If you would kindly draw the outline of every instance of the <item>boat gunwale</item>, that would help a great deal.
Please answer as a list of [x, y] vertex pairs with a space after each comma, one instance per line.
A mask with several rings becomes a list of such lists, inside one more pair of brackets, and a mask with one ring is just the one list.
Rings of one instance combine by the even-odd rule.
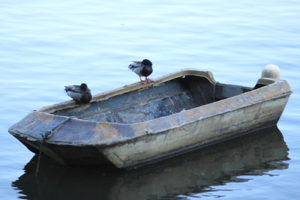
[[[98, 102], [107, 100], [113, 97], [117, 96], [131, 92], [149, 88], [150, 87], [155, 87], [166, 82], [182, 77], [189, 76], [194, 76], [206, 78], [210, 83], [215, 84], [217, 83], [214, 78], [212, 72], [208, 71], [202, 71], [194, 69], [185, 69], [178, 72], [168, 74], [160, 78], [159, 78], [152, 83], [148, 84], [140, 84], [140, 82], [135, 83], [128, 85], [115, 89], [97, 94], [93, 96], [91, 101], [90, 103]], [[42, 107], [43, 108], [36, 110], [40, 112], [45, 112], [51, 114], [60, 110], [73, 108], [78, 106], [73, 100], [68, 100], [70, 101], [66, 101], [48, 106]], [[80, 105], [80, 106], [84, 106], [85, 105]]]

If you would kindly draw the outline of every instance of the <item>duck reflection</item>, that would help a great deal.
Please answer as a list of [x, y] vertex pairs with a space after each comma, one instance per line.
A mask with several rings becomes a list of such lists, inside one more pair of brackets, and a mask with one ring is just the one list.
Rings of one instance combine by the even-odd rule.
[[273, 169], [287, 169], [288, 165], [280, 161], [288, 159], [288, 149], [284, 141], [281, 133], [277, 127], [273, 127], [260, 130], [226, 142], [208, 147], [195, 152], [161, 162], [154, 165], [139, 169], [130, 171], [122, 171], [111, 168], [96, 169], [86, 168], [68, 168], [60, 166], [45, 157], [42, 157], [38, 176], [34, 176], [37, 165], [37, 159], [35, 156], [25, 167], [25, 172], [20, 178], [11, 184], [20, 190], [20, 198], [34, 200], [75, 200], [79, 199], [100, 200], [109, 199], [107, 200], [156, 199], [164, 199], [168, 198], [173, 199], [178, 195], [204, 192], [208, 186], [221, 184], [232, 181], [241, 181], [241, 179], [234, 179], [235, 176], [243, 174], [252, 174], [259, 175], [264, 173]]

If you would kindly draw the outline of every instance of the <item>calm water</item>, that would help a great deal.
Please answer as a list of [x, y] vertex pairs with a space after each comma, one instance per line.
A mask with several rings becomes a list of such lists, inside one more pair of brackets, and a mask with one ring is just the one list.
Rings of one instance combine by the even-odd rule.
[[[191, 200], [206, 199], [293, 199], [300, 195], [299, 187], [300, 181], [300, 137], [299, 133], [300, 115], [300, 2], [296, 0], [242, 0], [197, 0], [177, 1], [135, 0], [98, 1], [94, 0], [38, 1], [0, 0], [0, 7], [0, 160], [0, 198], [5, 200], [28, 199], [32, 200], [57, 199], [150, 199], [187, 199]], [[149, 57], [153, 62], [155, 70], [152, 79], [185, 68], [193, 68], [212, 71], [218, 81], [222, 82], [253, 86], [260, 75], [262, 66], [269, 63], [280, 65], [282, 72], [282, 78], [288, 80], [294, 92], [278, 124], [278, 129], [270, 129], [170, 161], [162, 163], [155, 167], [129, 172], [113, 172], [102, 170], [64, 169], [46, 160], [42, 162], [41, 173], [37, 179], [33, 176], [37, 158], [7, 132], [8, 127], [23, 117], [32, 110], [68, 99], [63, 90], [64, 85], [87, 82], [94, 94], [138, 81], [138, 77], [126, 69], [130, 61]]]

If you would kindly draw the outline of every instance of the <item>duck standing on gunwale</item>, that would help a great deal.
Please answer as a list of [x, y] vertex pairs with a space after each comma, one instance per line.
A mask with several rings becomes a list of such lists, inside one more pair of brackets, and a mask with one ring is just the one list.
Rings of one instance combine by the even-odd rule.
[[[152, 62], [150, 60], [146, 59], [142, 60], [144, 61], [133, 61], [133, 63], [129, 65], [129, 67], [128, 68], [134, 72], [139, 76], [141, 83], [145, 82], [147, 83], [152, 82], [152, 80], [147, 78], [153, 71], [152, 66]], [[141, 77], [145, 77], [145, 78], [144, 82]]]
[[76, 103], [80, 104], [84, 104], [89, 103], [92, 97], [90, 90], [87, 85], [88, 84], [83, 83], [80, 85], [75, 85], [65, 86], [65, 90], [68, 96], [70, 96]]

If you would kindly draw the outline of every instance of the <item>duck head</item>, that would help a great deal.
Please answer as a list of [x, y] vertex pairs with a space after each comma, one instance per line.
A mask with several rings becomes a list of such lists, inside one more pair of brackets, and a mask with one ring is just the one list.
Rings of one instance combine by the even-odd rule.
[[82, 83], [80, 86], [80, 89], [83, 91], [87, 91], [88, 89], [87, 84], [86, 83]]
[[147, 66], [151, 66], [152, 68], [152, 62], [150, 60], [146, 59], [145, 58], [142, 62], [143, 65]]

